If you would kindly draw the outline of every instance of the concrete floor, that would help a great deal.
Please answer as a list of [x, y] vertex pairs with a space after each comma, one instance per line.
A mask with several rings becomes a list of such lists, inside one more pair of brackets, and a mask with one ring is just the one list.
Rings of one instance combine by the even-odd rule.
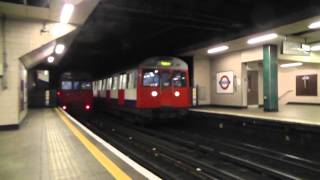
[[302, 124], [309, 125], [313, 125], [320, 126], [320, 106], [312, 105], [284, 105], [279, 108], [279, 112], [264, 112], [262, 108], [254, 108], [242, 109], [230, 108], [212, 107], [208, 107], [190, 108], [191, 111], [211, 113], [218, 114], [230, 115], [244, 117], [260, 119], [274, 121], [281, 121], [285, 122]]
[[[30, 110], [28, 115], [22, 126], [19, 130], [4, 131], [0, 131], [0, 180], [54, 180], [58, 179], [71, 180], [82, 180], [115, 179], [90, 153], [85, 147], [62, 121], [52, 109], [43, 109], [41, 110]], [[120, 167], [121, 168], [130, 171], [129, 167]], [[134, 178], [144, 179], [145, 178], [135, 176]]]

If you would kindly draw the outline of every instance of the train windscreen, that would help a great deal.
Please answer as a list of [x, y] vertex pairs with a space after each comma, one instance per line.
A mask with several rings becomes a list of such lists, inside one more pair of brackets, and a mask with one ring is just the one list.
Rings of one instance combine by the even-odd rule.
[[174, 87], [185, 87], [186, 85], [186, 73], [184, 72], [179, 71], [175, 71], [173, 74], [172, 82]]
[[159, 75], [158, 70], [144, 70], [143, 73], [143, 86], [150, 87], [158, 87], [159, 85], [159, 77], [160, 79]]

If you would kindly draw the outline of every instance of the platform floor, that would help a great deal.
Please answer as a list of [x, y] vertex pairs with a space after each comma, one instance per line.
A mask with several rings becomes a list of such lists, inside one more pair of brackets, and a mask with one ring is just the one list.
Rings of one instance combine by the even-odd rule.
[[279, 112], [264, 112], [262, 108], [255, 108], [239, 109], [233, 108], [211, 107], [207, 107], [191, 108], [190, 111], [199, 112], [210, 113], [224, 115], [229, 115], [233, 116], [253, 118], [257, 119], [275, 121], [279, 121], [287, 123], [296, 123], [305, 125], [320, 126], [320, 106], [314, 105], [284, 105], [279, 107]]
[[[58, 179], [71, 180], [81, 180], [116, 179], [89, 151], [72, 132], [69, 128], [53, 109], [42, 109], [40, 110], [30, 110], [26, 119], [23, 123], [19, 130], [4, 131], [0, 131], [0, 180], [53, 180]], [[120, 164], [119, 168], [129, 172], [134, 171], [113, 157], [114, 164]], [[137, 172], [129, 174], [130, 179], [146, 179]]]

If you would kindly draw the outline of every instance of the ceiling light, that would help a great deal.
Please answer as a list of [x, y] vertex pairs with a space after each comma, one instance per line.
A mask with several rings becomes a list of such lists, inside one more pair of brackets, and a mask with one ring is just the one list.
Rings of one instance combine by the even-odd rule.
[[69, 3], [65, 4], [64, 3], [61, 13], [60, 18], [60, 22], [63, 23], [67, 24], [69, 21], [71, 17], [74, 10], [74, 5], [72, 4], [67, 4]]
[[55, 53], [58, 54], [62, 54], [65, 48], [65, 45], [61, 44], [58, 44], [55, 49]]
[[305, 51], [310, 52], [311, 50], [311, 46], [306, 44], [302, 44], [302, 50]]
[[250, 44], [254, 44], [270, 40], [277, 38], [279, 36], [275, 33], [270, 33], [272, 34], [268, 34], [264, 35], [254, 38], [248, 40], [247, 43]]
[[212, 54], [224, 51], [228, 49], [229, 49], [229, 47], [224, 45], [223, 46], [215, 47], [208, 50], [207, 53]]
[[303, 65], [303, 63], [301, 62], [297, 62], [295, 63], [281, 64], [280, 67], [285, 68], [294, 67]]
[[320, 28], [320, 21], [315, 22], [311, 23], [308, 27], [309, 29], [313, 29]]
[[54, 57], [53, 56], [49, 56], [47, 59], [48, 63], [53, 63], [54, 61]]
[[311, 51], [320, 51], [320, 44], [316, 44], [314, 45], [311, 46]]

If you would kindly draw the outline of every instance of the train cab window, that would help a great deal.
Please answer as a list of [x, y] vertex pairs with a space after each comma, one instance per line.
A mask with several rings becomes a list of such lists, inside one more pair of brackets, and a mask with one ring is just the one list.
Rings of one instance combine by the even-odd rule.
[[80, 88], [80, 82], [78, 81], [74, 81], [73, 84], [73, 90], [79, 90]]
[[172, 82], [173, 86], [176, 87], [185, 87], [186, 85], [186, 73], [184, 72], [176, 71], [173, 73]]
[[152, 87], [158, 87], [159, 85], [159, 78], [160, 80], [158, 70], [144, 70], [143, 73], [143, 86]]
[[82, 82], [81, 85], [81, 89], [84, 90], [89, 90], [93, 87], [92, 86], [91, 82]]
[[61, 89], [64, 90], [71, 90], [72, 88], [72, 81], [62, 81], [61, 84]]
[[166, 87], [170, 86], [170, 72], [168, 71], [162, 71], [161, 74], [161, 85], [162, 87]]

